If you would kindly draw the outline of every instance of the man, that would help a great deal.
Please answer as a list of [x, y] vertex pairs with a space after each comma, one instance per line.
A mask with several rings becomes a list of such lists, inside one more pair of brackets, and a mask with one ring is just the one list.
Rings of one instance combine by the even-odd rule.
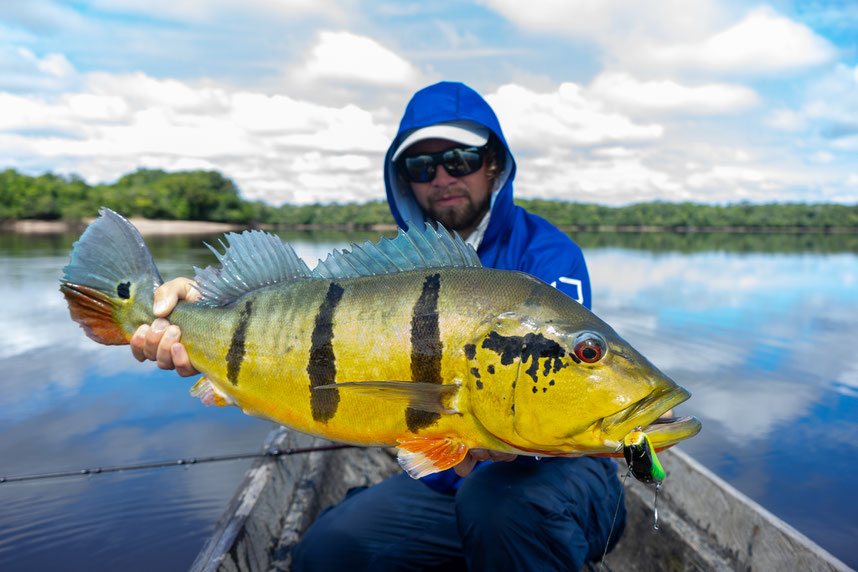
[[[484, 451], [471, 451], [463, 462], [452, 469], [416, 481], [402, 473], [372, 487], [350, 491], [344, 501], [321, 514], [292, 553], [294, 570], [505, 570], [577, 570], [615, 543], [626, 523], [621, 488], [613, 461], [596, 457], [535, 459]], [[526, 272], [557, 287], [589, 308], [590, 304], [589, 277], [580, 248], [551, 224], [513, 204], [512, 187], [516, 166], [493, 110], [477, 93], [461, 83], [441, 82], [417, 92], [407, 106], [398, 132], [385, 157], [384, 175], [388, 202], [398, 226], [434, 220], [453, 230], [476, 249], [484, 266]], [[178, 328], [158, 319], [150, 326], [142, 326], [131, 341], [137, 359], [156, 359], [161, 368], [175, 367], [182, 376], [195, 373], [179, 340]], [[190, 281], [181, 279], [163, 285], [156, 293], [156, 314], [165, 316], [179, 298], [194, 298]]]

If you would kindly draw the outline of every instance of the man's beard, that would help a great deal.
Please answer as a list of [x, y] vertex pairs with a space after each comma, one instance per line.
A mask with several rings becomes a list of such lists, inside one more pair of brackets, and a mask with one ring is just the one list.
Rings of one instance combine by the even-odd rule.
[[[436, 207], [434, 202], [430, 202], [427, 213], [431, 218], [439, 222], [446, 228], [450, 230], [460, 231], [465, 230], [474, 230], [489, 209], [490, 203], [490, 195], [487, 195], [480, 203], [475, 204], [470, 194], [465, 192], [460, 195], [457, 193], [453, 193], [463, 197], [464, 201], [449, 207]], [[451, 193], [445, 193], [446, 196]]]

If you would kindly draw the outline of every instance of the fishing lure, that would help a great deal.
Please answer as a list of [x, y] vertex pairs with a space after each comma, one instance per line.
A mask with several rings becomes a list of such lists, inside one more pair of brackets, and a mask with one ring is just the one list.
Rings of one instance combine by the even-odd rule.
[[664, 480], [665, 473], [654, 448], [648, 436], [643, 431], [636, 429], [627, 435], [623, 441], [623, 455], [633, 476], [641, 482], [649, 484], [657, 484]]

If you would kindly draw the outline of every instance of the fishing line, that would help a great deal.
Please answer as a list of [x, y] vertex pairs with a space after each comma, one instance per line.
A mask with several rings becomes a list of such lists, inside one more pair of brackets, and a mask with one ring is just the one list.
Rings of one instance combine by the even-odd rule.
[[[627, 479], [632, 472], [630, 467], [624, 476], [621, 484], [623, 493], [619, 495], [612, 522], [609, 532], [607, 536], [605, 548], [600, 561], [599, 572], [602, 571], [603, 566], [606, 566], [605, 561], [610, 541], [615, 525], [619, 510], [624, 497], [625, 486]], [[609, 572], [612, 570], [608, 567]]]
[[314, 447], [296, 448], [276, 448], [254, 453], [247, 453], [183, 459], [109, 467], [102, 467], [91, 469], [82, 469], [75, 471], [52, 472], [20, 475], [4, 477], [0, 476], [0, 483], [16, 482], [69, 477], [128, 471], [200, 464], [223, 461], [265, 457], [273, 458], [298, 454], [353, 448], [353, 445], [337, 444]]

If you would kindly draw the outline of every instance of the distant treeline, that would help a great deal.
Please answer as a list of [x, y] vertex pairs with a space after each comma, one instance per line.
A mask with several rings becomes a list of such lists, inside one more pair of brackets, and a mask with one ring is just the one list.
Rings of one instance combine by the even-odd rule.
[[[77, 221], [95, 216], [100, 206], [107, 206], [129, 217], [182, 220], [201, 220], [248, 224], [332, 226], [365, 226], [394, 223], [384, 199], [363, 203], [292, 205], [272, 206], [261, 201], [248, 201], [241, 198], [235, 183], [215, 171], [191, 171], [168, 173], [160, 170], [140, 169], [111, 184], [89, 185], [79, 177], [48, 174], [32, 177], [8, 169], [0, 173], [0, 220], [19, 220], [28, 219]], [[627, 228], [682, 229], [766, 229], [791, 231], [805, 229], [858, 230], [858, 205], [783, 203], [754, 204], [743, 203], [721, 206], [694, 203], [648, 202], [619, 207], [555, 200], [533, 200], [519, 199], [517, 203], [561, 227], [583, 229]]]

